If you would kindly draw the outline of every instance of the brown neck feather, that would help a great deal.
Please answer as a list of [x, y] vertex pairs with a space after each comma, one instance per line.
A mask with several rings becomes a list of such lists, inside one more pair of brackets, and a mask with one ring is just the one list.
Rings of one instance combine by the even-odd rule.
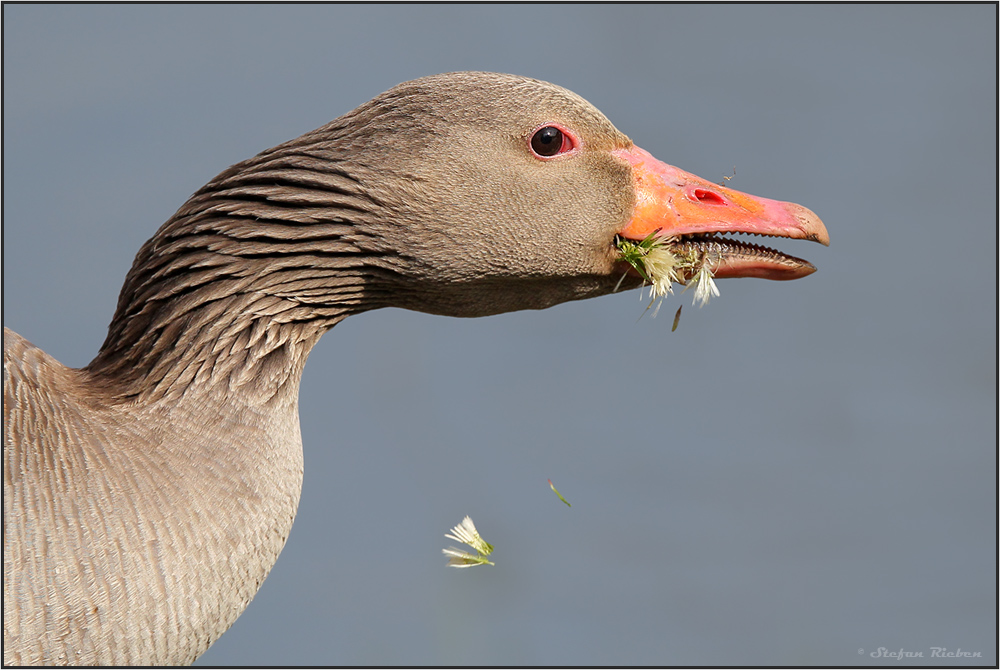
[[265, 402], [292, 381], [297, 382], [309, 350], [326, 330], [351, 314], [384, 305], [385, 286], [393, 283], [392, 263], [363, 231], [379, 214], [379, 203], [367, 193], [329, 137], [337, 129], [328, 126], [228, 169], [194, 195], [139, 251], [125, 282], [109, 332], [98, 356], [85, 369], [97, 385], [118, 401], [167, 397], [186, 393], [193, 386], [236, 388]]

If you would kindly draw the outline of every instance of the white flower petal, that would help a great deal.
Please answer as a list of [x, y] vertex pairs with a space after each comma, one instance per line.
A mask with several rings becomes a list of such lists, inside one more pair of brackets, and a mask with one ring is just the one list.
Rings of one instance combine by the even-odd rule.
[[477, 543], [482, 541], [470, 517], [466, 516], [461, 523], [452, 529], [453, 535], [446, 534], [445, 537], [451, 539], [464, 543], [476, 548]]
[[450, 558], [446, 565], [452, 567], [462, 568], [485, 564], [494, 565], [483, 556], [474, 556], [466, 552], [453, 548], [446, 548], [441, 551]]
[[678, 281], [676, 271], [678, 260], [674, 253], [666, 246], [653, 246], [647, 253], [644, 258], [646, 272], [652, 281], [651, 292], [653, 297], [663, 297], [671, 294], [673, 290], [672, 284]]
[[493, 547], [480, 536], [473, 522], [470, 517], [466, 516], [461, 523], [453, 528], [450, 534], [445, 534], [445, 537], [466, 544], [476, 550], [483, 562], [488, 562], [484, 558], [493, 552]]
[[707, 261], [702, 264], [694, 278], [689, 283], [689, 287], [693, 284], [695, 288], [693, 302], [696, 305], [700, 307], [708, 303], [711, 297], [716, 297], [720, 295], [719, 291], [713, 279], [713, 273]]

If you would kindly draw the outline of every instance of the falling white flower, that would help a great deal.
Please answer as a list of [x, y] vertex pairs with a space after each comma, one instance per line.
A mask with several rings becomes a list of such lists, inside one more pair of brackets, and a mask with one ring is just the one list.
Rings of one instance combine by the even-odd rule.
[[470, 546], [478, 552], [485, 555], [489, 555], [493, 551], [493, 547], [480, 536], [471, 518], [467, 515], [461, 523], [452, 529], [453, 535], [445, 533], [445, 537], [451, 539], [461, 542]]
[[445, 533], [445, 537], [468, 545], [476, 551], [477, 556], [456, 548], [446, 548], [441, 551], [450, 558], [447, 566], [462, 568], [485, 564], [495, 565], [486, 558], [492, 553], [494, 548], [480, 536], [471, 518], [467, 515], [461, 523], [453, 528], [450, 535]]

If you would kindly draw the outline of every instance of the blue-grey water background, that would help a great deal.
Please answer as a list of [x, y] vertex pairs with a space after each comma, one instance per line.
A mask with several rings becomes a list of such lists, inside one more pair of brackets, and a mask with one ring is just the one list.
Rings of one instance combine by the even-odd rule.
[[[105, 335], [121, 283], [138, 247], [202, 184], [231, 164], [321, 125], [401, 81], [437, 72], [476, 69], [518, 73], [558, 83], [589, 99], [635, 142], [661, 159], [716, 182], [736, 171], [734, 189], [807, 205], [827, 222], [833, 246], [790, 242], [779, 247], [816, 262], [818, 273], [798, 282], [720, 281], [721, 296], [699, 311], [685, 295], [669, 299], [658, 318], [639, 318], [646, 304], [634, 292], [528, 312], [465, 321], [388, 309], [349, 319], [324, 337], [309, 359], [300, 394], [306, 469], [300, 512], [284, 552], [246, 614], [201, 658], [205, 664], [898, 664], [876, 650], [922, 652], [915, 662], [955, 662], [931, 656], [933, 646], [982, 654], [962, 663], [996, 664], [997, 230], [997, 9], [996, 5], [316, 6], [64, 6], [8, 5], [3, 8], [3, 322], [68, 365], [86, 365]], [[443, 534], [468, 513], [495, 547], [495, 567], [446, 570]], [[549, 490], [549, 477], [574, 506], [568, 508]], [[681, 301], [686, 305], [676, 333], [670, 318]]]

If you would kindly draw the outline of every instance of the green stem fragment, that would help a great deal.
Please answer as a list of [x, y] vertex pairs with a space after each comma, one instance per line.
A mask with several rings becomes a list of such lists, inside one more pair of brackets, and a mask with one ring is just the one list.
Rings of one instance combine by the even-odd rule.
[[563, 502], [568, 506], [571, 507], [571, 505], [562, 495], [555, 487], [549, 478], [548, 482], [552, 490], [559, 498]]

